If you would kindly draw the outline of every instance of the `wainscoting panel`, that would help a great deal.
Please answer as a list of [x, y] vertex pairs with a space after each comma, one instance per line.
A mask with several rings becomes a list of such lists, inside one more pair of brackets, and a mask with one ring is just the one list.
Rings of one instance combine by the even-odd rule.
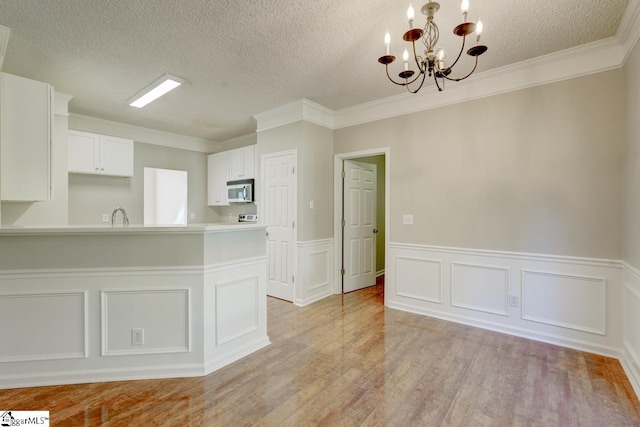
[[[103, 290], [101, 294], [102, 310], [102, 356], [115, 356], [139, 354], [156, 354], [186, 352], [190, 352], [190, 289], [132, 289], [130, 290]], [[133, 334], [137, 329], [142, 329], [143, 343], [138, 345], [134, 343]]]
[[298, 242], [297, 258], [298, 262], [298, 272], [295, 279], [295, 296], [294, 303], [299, 306], [304, 306], [310, 304], [333, 294], [333, 239], [323, 239], [314, 241]]
[[[385, 304], [389, 307], [421, 314], [609, 356], [619, 357], [622, 351], [623, 333], [622, 307], [626, 303], [628, 315], [627, 323], [640, 320], [635, 299], [623, 296], [622, 275], [622, 263], [616, 260], [596, 259], [431, 246], [414, 244], [390, 243], [387, 251], [385, 283]], [[629, 353], [640, 351], [640, 327], [630, 330]]]
[[526, 320], [554, 325], [577, 330], [605, 335], [606, 285], [606, 279], [567, 275], [536, 271], [522, 270], [522, 318]]
[[254, 276], [240, 280], [216, 285], [216, 345], [221, 345], [255, 331], [258, 329], [258, 303], [259, 299], [258, 292], [258, 277]]
[[630, 265], [624, 263], [624, 306], [623, 311], [624, 323], [623, 356], [621, 360], [622, 365], [630, 380], [639, 399], [640, 399], [640, 271]]
[[451, 305], [457, 307], [501, 315], [508, 316], [508, 307], [509, 273], [508, 269], [485, 265], [477, 265], [452, 262], [451, 267]]
[[433, 302], [442, 304], [442, 262], [439, 260], [435, 260], [413, 257], [397, 256], [396, 271], [397, 282], [396, 287], [396, 294], [399, 296], [420, 300]]
[[[51, 292], [49, 293], [17, 293], [0, 295], [0, 336], [2, 340], [0, 347], [0, 362], [15, 362], [79, 358], [87, 357], [87, 335], [88, 331], [87, 318], [87, 297], [86, 292]], [[20, 324], [20, 328], [16, 328], [15, 324]]]
[[267, 257], [259, 257], [254, 259], [220, 265], [213, 265], [205, 271], [204, 301], [206, 306], [213, 309], [204, 311], [204, 373], [208, 374], [228, 364], [269, 344], [269, 339], [267, 335], [266, 291], [268, 262]]

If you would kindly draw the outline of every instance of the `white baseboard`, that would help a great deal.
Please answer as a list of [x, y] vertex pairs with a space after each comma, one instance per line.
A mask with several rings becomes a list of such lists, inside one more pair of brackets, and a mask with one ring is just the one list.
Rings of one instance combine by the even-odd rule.
[[243, 346], [230, 353], [227, 353], [222, 357], [211, 360], [206, 363], [204, 367], [204, 375], [207, 375], [242, 358], [246, 356], [271, 344], [271, 343], [268, 337], [264, 337]]
[[640, 360], [630, 347], [628, 342], [625, 341], [625, 343], [622, 355], [619, 359], [622, 366], [639, 400], [640, 398]]
[[4, 389], [45, 386], [105, 382], [139, 380], [195, 377], [205, 375], [202, 364], [188, 364], [186, 365], [174, 365], [162, 366], [104, 369], [99, 369], [55, 372], [31, 374], [6, 375], [0, 376], [0, 389]]

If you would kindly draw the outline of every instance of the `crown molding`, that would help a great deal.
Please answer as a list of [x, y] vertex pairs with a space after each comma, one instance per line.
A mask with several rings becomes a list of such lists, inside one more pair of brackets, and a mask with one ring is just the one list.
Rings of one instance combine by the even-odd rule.
[[54, 91], [54, 114], [56, 115], [69, 116], [68, 106], [69, 101], [73, 98], [73, 96], [62, 92]]
[[418, 94], [405, 93], [334, 111], [305, 99], [297, 100], [253, 116], [257, 119], [257, 132], [303, 120], [332, 129], [337, 129], [399, 116], [510, 92], [602, 72], [622, 67], [640, 38], [640, 0], [629, 0], [622, 19], [615, 36], [610, 38], [572, 48], [473, 75], [464, 81], [450, 86], [443, 92], [438, 92], [435, 86], [426, 87]]
[[439, 93], [434, 86], [415, 94], [406, 93], [335, 111], [333, 128], [337, 129], [364, 123], [413, 113], [500, 94], [618, 68], [622, 66], [624, 57], [622, 45], [613, 37], [604, 40], [517, 63], [474, 75], [466, 80], [447, 87], [445, 91]]
[[610, 38], [557, 52], [475, 75], [439, 93], [435, 87], [429, 87], [417, 94], [405, 93], [342, 109], [334, 112], [334, 129], [342, 128], [378, 120], [389, 118], [491, 96], [610, 70], [622, 67], [640, 38], [640, 0], [629, 0], [628, 4], [615, 36]]
[[331, 110], [321, 105], [305, 99], [300, 99], [253, 116], [257, 122], [257, 132], [263, 131], [288, 124], [303, 120], [309, 122], [328, 128], [334, 129], [334, 112]]
[[616, 34], [616, 39], [623, 45], [624, 53], [624, 58], [623, 63], [625, 63], [640, 38], [640, 0], [629, 0], [628, 4]]
[[83, 131], [103, 134], [132, 139], [137, 142], [150, 144], [172, 148], [208, 153], [219, 151], [219, 147], [217, 142], [192, 137], [133, 125], [116, 122], [89, 116], [71, 113], [69, 116], [69, 128]]

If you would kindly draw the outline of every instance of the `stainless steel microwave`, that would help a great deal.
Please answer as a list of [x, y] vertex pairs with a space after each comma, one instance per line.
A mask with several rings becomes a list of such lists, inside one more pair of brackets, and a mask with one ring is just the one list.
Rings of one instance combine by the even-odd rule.
[[254, 193], [253, 189], [254, 185], [254, 179], [244, 179], [246, 180], [227, 181], [227, 194], [229, 203], [250, 203], [254, 201]]

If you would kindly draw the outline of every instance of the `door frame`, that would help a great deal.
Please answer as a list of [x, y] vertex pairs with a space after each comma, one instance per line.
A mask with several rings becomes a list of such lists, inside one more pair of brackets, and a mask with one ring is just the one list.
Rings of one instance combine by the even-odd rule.
[[[343, 209], [342, 180], [342, 168], [344, 160], [356, 160], [359, 158], [380, 155], [385, 156], [385, 186], [384, 190], [385, 200], [385, 240], [384, 244], [385, 250], [385, 273], [389, 264], [388, 260], [390, 225], [390, 147], [382, 147], [366, 150], [335, 154], [334, 157], [334, 267], [334, 294], [342, 294], [342, 278], [340, 273], [340, 269], [342, 264], [342, 239], [343, 239], [341, 222]], [[385, 281], [385, 305], [387, 305], [387, 281]]]
[[[259, 224], [261, 217], [264, 221], [264, 200], [261, 199], [265, 193], [265, 170], [264, 166], [266, 158], [277, 157], [287, 155], [293, 155], [293, 160], [295, 169], [293, 187], [293, 195], [294, 199], [293, 206], [293, 217], [294, 225], [293, 229], [292, 254], [292, 260], [293, 264], [291, 268], [294, 279], [292, 284], [293, 290], [293, 303], [295, 304], [298, 293], [297, 287], [301, 280], [296, 280], [298, 276], [297, 251], [297, 232], [299, 223], [297, 214], [298, 210], [298, 178], [299, 174], [298, 165], [298, 149], [290, 149], [276, 152], [261, 154], [260, 159], [260, 191], [256, 196], [256, 200]], [[265, 237], [265, 250], [269, 242]]]

